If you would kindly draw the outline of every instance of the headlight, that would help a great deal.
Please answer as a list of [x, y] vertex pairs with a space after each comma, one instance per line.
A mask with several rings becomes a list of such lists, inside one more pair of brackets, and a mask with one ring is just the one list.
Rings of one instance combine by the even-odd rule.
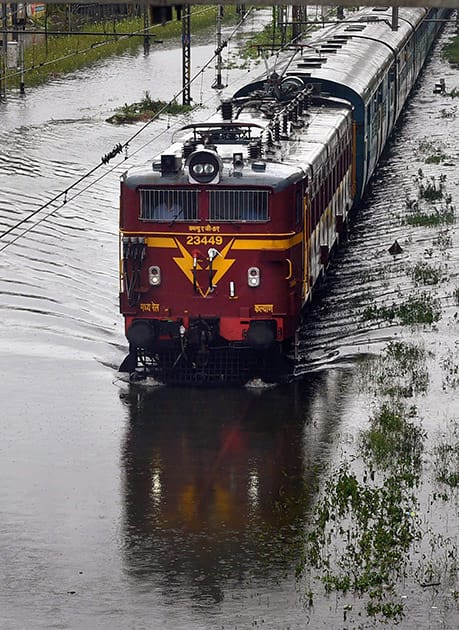
[[207, 149], [203, 149], [194, 152], [189, 156], [188, 164], [190, 183], [200, 183], [211, 184], [218, 183], [223, 166], [221, 158], [215, 151]]

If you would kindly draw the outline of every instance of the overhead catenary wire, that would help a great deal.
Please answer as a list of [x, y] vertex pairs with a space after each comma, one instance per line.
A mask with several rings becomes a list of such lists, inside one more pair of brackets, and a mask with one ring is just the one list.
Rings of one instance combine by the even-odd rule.
[[[87, 173], [70, 187], [39, 208], [37, 212], [44, 210], [49, 205], [56, 201], [61, 197], [64, 196], [63, 204], [53, 209], [24, 230], [18, 235], [0, 248], [0, 252], [26, 235], [51, 216], [65, 204], [70, 203], [120, 167], [126, 160], [131, 158], [141, 151], [147, 146], [169, 131], [170, 127], [167, 127], [146, 142], [131, 153], [130, 157], [115, 164], [83, 188], [79, 190], [69, 197], [68, 192], [79, 183], [88, 177], [98, 169], [96, 167]], [[171, 127], [179, 126], [184, 121], [180, 119]], [[14, 229], [24, 222], [21, 222], [12, 229]]]
[[[0, 253], [23, 237], [56, 212], [64, 205], [77, 197], [115, 170], [127, 159], [131, 158], [169, 130], [163, 130], [131, 153], [130, 157], [126, 158], [109, 169], [96, 179], [70, 197], [68, 197], [69, 192], [92, 175], [102, 166], [106, 165], [111, 158], [111, 154], [118, 155], [123, 149], [127, 149], [131, 142], [136, 138], [164, 112], [183, 92], [183, 87], [152, 118], [144, 123], [141, 128], [122, 144], [115, 145], [111, 152], [102, 157], [101, 161], [69, 186], [16, 223], [0, 234], [0, 240], [4, 238], [29, 221], [42, 211], [61, 200], [62, 204], [53, 208], [46, 214], [13, 238], [0, 247]], [[241, 19], [221, 46], [190, 80], [190, 85], [196, 81], [212, 63], [221, 51], [234, 36], [253, 11], [252, 7]]]

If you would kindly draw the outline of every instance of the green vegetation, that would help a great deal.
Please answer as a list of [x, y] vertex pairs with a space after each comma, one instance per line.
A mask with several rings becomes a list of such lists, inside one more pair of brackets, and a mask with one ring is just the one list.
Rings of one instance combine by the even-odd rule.
[[453, 244], [451, 233], [448, 229], [440, 229], [437, 235], [433, 240], [433, 245], [438, 247], [442, 251], [452, 248]]
[[432, 324], [440, 319], [441, 315], [441, 307], [439, 301], [429, 294], [425, 292], [420, 293], [416, 292], [402, 302], [398, 304], [394, 302], [388, 306], [378, 306], [374, 305], [366, 307], [362, 314], [363, 320], [380, 320], [392, 322], [396, 320], [403, 325]]
[[[240, 53], [240, 57], [247, 59], [247, 58], [252, 59], [257, 58], [260, 54], [260, 49], [271, 49], [270, 54], [280, 46], [282, 39], [282, 34], [280, 29], [273, 26], [272, 22], [264, 27], [263, 30], [255, 34], [250, 40], [242, 49]], [[285, 41], [289, 41], [292, 37], [292, 31], [291, 26], [286, 28], [285, 37]]]
[[417, 262], [412, 271], [412, 277], [415, 285], [435, 285], [439, 283], [442, 277], [442, 272], [440, 268], [430, 265], [426, 262]]
[[[419, 200], [430, 203], [441, 200], [445, 203], [438, 207], [434, 206], [429, 208], [423, 207], [419, 204], [415, 203], [410, 206], [410, 211], [405, 218], [404, 222], [409, 225], [416, 226], [424, 226], [429, 227], [454, 224], [456, 220], [455, 213], [455, 208], [451, 203], [452, 199], [450, 195], [446, 193], [446, 175], [440, 174], [438, 181], [434, 175], [428, 179], [420, 168], [418, 173], [414, 180], [418, 188], [418, 194]], [[422, 142], [419, 149], [422, 150]]]
[[[268, 24], [258, 33], [253, 35], [248, 43], [243, 47], [239, 53], [239, 57], [246, 59], [253, 59], [259, 57], [261, 50], [269, 51], [269, 54], [273, 54], [277, 50], [283, 45], [285, 45], [293, 39], [294, 35], [291, 24], [283, 29], [278, 26], [276, 26], [279, 18], [279, 13], [280, 7], [273, 6], [273, 20]], [[315, 21], [309, 22], [307, 26], [303, 27], [303, 31], [310, 32], [320, 27], [319, 20], [317, 16]], [[329, 8], [327, 12], [327, 17], [329, 18], [336, 14], [336, 9]]]
[[[408, 398], [414, 395], [426, 393], [429, 383], [429, 373], [426, 366], [427, 353], [421, 346], [411, 343], [394, 341], [389, 343], [383, 355], [369, 364], [366, 361], [361, 372], [362, 382], [371, 390], [375, 387], [374, 395], [390, 396], [391, 400], [395, 398]], [[369, 377], [372, 383], [367, 382]]]
[[446, 59], [452, 64], [459, 64], [459, 35], [456, 36], [449, 42], [443, 47], [443, 54]]
[[455, 359], [453, 352], [449, 350], [446, 356], [443, 360], [441, 366], [443, 370], [444, 377], [443, 380], [443, 390], [456, 390], [459, 386], [459, 365]]
[[420, 198], [430, 201], [442, 199], [444, 191], [444, 184], [446, 180], [446, 175], [440, 175], [439, 182], [437, 183], [435, 176], [431, 176], [430, 179], [426, 179], [422, 170], [423, 169], [419, 169], [417, 177], [415, 177], [415, 182], [417, 185]]
[[420, 144], [417, 152], [425, 155], [424, 161], [428, 164], [438, 164], [449, 158], [445, 153], [442, 146], [430, 140], [424, 139]]
[[169, 103], [159, 100], [153, 100], [147, 90], [141, 102], [136, 102], [130, 105], [126, 104], [118, 109], [114, 115], [107, 119], [107, 122], [115, 124], [133, 123], [139, 121], [144, 121], [149, 120], [160, 114], [165, 114], [176, 115], [190, 111], [194, 107], [187, 105], [181, 105], [174, 101]]
[[436, 481], [452, 488], [459, 488], [459, 424], [457, 421], [452, 425], [451, 434], [442, 438], [434, 448], [435, 464], [435, 475]]
[[425, 434], [422, 430], [412, 419], [416, 419], [417, 413], [416, 407], [405, 408], [399, 399], [395, 396], [396, 403], [384, 403], [373, 415], [370, 420], [370, 428], [362, 432], [361, 443], [363, 457], [370, 467], [375, 466], [382, 470], [390, 469], [397, 471], [399, 476], [409, 478], [410, 475], [419, 475]]
[[[119, 55], [128, 51], [135, 52], [143, 43], [144, 22], [142, 17], [133, 17], [117, 20], [105, 20], [92, 24], [88, 23], [78, 25], [86, 32], [95, 32], [94, 36], [90, 35], [26, 36], [33, 39], [33, 43], [25, 47], [25, 86], [32, 86], [44, 83], [48, 79], [68, 73], [113, 55]], [[191, 25], [192, 33], [215, 24], [217, 10], [216, 6], [193, 6], [192, 10]], [[175, 20], [162, 25], [154, 25], [150, 30], [152, 45], [157, 38], [163, 40], [181, 37], [181, 21]], [[20, 78], [18, 70], [7, 75], [7, 87], [18, 87]], [[62, 18], [58, 15], [46, 25], [49, 31], [59, 25]], [[235, 7], [226, 7], [225, 12], [225, 20], [232, 20], [235, 15]], [[44, 22], [42, 18], [36, 21], [37, 28], [44, 29]], [[122, 34], [139, 32], [142, 35], [130, 37]], [[120, 36], [113, 38], [113, 32]]]
[[426, 211], [418, 210], [407, 216], [405, 221], [408, 225], [415, 226], [436, 227], [434, 226], [449, 225], [454, 224], [456, 220], [454, 207], [446, 205], [439, 208], [435, 208], [432, 212]]
[[[389, 475], [381, 484], [372, 484], [367, 477], [360, 481], [347, 464], [342, 464], [338, 470], [328, 478], [323, 495], [316, 507], [311, 528], [307, 538], [305, 554], [305, 563], [320, 572], [316, 577], [323, 585], [326, 592], [354, 593], [367, 598], [366, 609], [368, 615], [398, 621], [403, 617], [403, 608], [396, 594], [396, 579], [403, 576], [406, 557], [414, 540], [419, 536], [414, 510], [416, 506], [411, 495], [407, 490], [407, 482], [396, 475]], [[333, 539], [333, 554], [330, 548], [330, 543]]]
[[[363, 468], [358, 464], [359, 473], [352, 470], [349, 462], [343, 462], [329, 474], [315, 508], [307, 536], [303, 561], [297, 573], [312, 573], [316, 584], [320, 584], [326, 593], [334, 593], [343, 597], [350, 595], [363, 603], [366, 613], [376, 624], [399, 623], [405, 615], [403, 600], [400, 596], [400, 583], [414, 578], [423, 588], [448, 581], [454, 584], [457, 568], [457, 545], [454, 539], [435, 534], [421, 519], [422, 510], [415, 492], [420, 487], [426, 437], [416, 405], [405, 403], [404, 398], [425, 391], [428, 377], [425, 361], [428, 355], [422, 347], [413, 343], [391, 342], [379, 359], [366, 359], [362, 371], [377, 401], [367, 427], [360, 432], [357, 457], [363, 464]], [[450, 489], [456, 488], [459, 483], [459, 426], [456, 421], [450, 436], [443, 435], [434, 450], [436, 481]], [[344, 621], [350, 623], [353, 607], [346, 599], [342, 606]], [[309, 589], [305, 600], [311, 608], [314, 604], [315, 590]], [[445, 492], [439, 492], [430, 500], [447, 499]], [[356, 605], [355, 615], [362, 616]], [[420, 553], [422, 544], [427, 553]], [[454, 600], [456, 591], [450, 590]]]

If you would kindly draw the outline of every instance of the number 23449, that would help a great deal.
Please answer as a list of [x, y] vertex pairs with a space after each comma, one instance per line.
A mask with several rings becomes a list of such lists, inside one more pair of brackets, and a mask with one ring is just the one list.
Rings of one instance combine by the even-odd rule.
[[223, 241], [223, 236], [207, 235], [188, 235], [186, 238], [186, 245], [222, 245]]

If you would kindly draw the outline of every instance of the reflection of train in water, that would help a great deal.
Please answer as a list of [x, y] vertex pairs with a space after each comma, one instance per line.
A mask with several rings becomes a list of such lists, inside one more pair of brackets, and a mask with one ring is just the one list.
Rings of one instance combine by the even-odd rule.
[[301, 555], [305, 524], [317, 487], [317, 473], [328, 461], [333, 437], [340, 428], [345, 404], [342, 399], [343, 392], [347, 392], [353, 375], [344, 371], [329, 372], [313, 375], [310, 381], [295, 383], [261, 392], [219, 388], [206, 391], [205, 406], [201, 390], [186, 390], [179, 398], [172, 388], [139, 388], [132, 384], [124, 399], [129, 416], [122, 457], [124, 512], [122, 522], [123, 552], [127, 572], [145, 586], [159, 588], [172, 602], [183, 590], [199, 600], [204, 595], [219, 601], [244, 579], [277, 582], [286, 570], [296, 566]]
[[122, 179], [120, 220], [122, 260], [120, 304], [131, 349], [120, 370], [170, 383], [242, 383], [256, 376], [270, 381], [289, 368], [286, 356], [292, 348], [300, 314], [329, 261], [352, 206], [361, 199], [378, 160], [437, 33], [447, 9], [399, 9], [398, 30], [391, 30], [391, 9], [366, 9], [353, 13], [350, 20], [333, 24], [314, 35], [286, 65], [282, 75], [273, 74], [247, 85], [221, 104], [221, 114], [207, 122], [185, 126], [181, 138], [148, 165], [128, 171]]

